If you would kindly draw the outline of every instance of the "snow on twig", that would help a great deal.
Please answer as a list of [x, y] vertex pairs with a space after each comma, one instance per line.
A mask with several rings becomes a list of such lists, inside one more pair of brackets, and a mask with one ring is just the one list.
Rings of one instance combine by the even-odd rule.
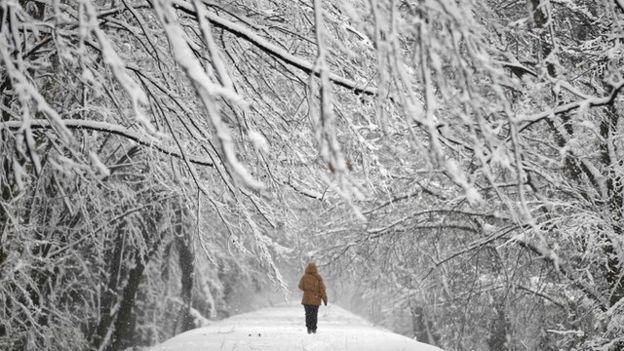
[[216, 98], [222, 97], [246, 108], [246, 103], [240, 95], [230, 88], [213, 83], [193, 53], [188, 43], [186, 34], [180, 26], [169, 2], [161, 0], [153, 3], [159, 18], [162, 23], [176, 61], [183, 70], [195, 88], [205, 108], [211, 123], [215, 129], [221, 150], [228, 165], [240, 178], [246, 186], [260, 190], [264, 185], [253, 177], [243, 164], [238, 161], [234, 143], [229, 129], [221, 119]]
[[333, 171], [340, 175], [344, 173], [346, 169], [345, 161], [336, 134], [336, 120], [332, 102], [329, 80], [329, 70], [325, 58], [325, 47], [323, 43], [323, 29], [322, 31], [323, 15], [321, 0], [315, 0], [314, 4], [315, 16], [315, 26], [317, 45], [318, 49], [317, 60], [315, 68], [320, 74], [320, 115], [319, 113], [320, 124], [318, 132], [321, 154], [330, 165]]
[[200, 26], [204, 40], [209, 51], [212, 64], [223, 86], [228, 89], [234, 89], [233, 84], [223, 61], [220, 55], [220, 51], [213, 38], [210, 22], [206, 20], [207, 14], [205, 7], [199, 0], [194, 0], [193, 4], [197, 13], [198, 22]]
[[594, 97], [561, 105], [558, 106], [549, 110], [534, 114], [525, 116], [521, 115], [516, 118], [516, 123], [521, 124], [519, 131], [520, 132], [537, 122], [555, 115], [567, 112], [584, 107], [595, 107], [604, 106], [610, 104], [624, 87], [624, 80], [614, 86], [610, 93], [603, 97]]
[[[162, 153], [178, 158], [182, 158], [182, 155], [178, 152], [162, 145], [152, 138], [147, 137], [143, 135], [129, 130], [119, 125], [104, 122], [84, 120], [66, 119], [61, 121], [66, 129], [86, 129], [104, 132], [118, 135], [134, 141], [141, 145], [153, 148]], [[49, 129], [54, 127], [51, 121], [40, 119], [35, 119], [30, 122], [31, 128], [42, 129]], [[188, 156], [188, 160], [193, 163], [205, 166], [214, 166], [213, 162], [196, 156]], [[8, 121], [6, 122], [0, 122], [0, 129], [4, 128], [11, 129], [20, 129], [23, 123], [19, 121]]]
[[[221, 28], [235, 35], [248, 41], [257, 47], [273, 56], [310, 74], [320, 75], [319, 69], [313, 64], [301, 58], [291, 54], [260, 36], [244, 26], [230, 21], [208, 11], [204, 14], [214, 26]], [[363, 86], [351, 80], [339, 76], [335, 74], [329, 73], [329, 80], [358, 94], [377, 95], [377, 89]], [[172, 2], [181, 10], [186, 12], [195, 14], [193, 6], [186, 1], [182, 0], [173, 0]]]
[[25, 101], [34, 100], [38, 109], [48, 118], [48, 123], [50, 128], [54, 129], [59, 136], [65, 143], [69, 143], [73, 142], [73, 135], [65, 125], [58, 112], [51, 107], [43, 96], [29, 81], [23, 73], [14, 65], [7, 49], [9, 46], [4, 36], [0, 36], [0, 55], [6, 66], [8, 74], [12, 81], [13, 87], [21, 98]]
[[115, 78], [129, 95], [134, 109], [136, 120], [150, 133], [154, 133], [155, 129], [141, 110], [141, 106], [148, 104], [147, 96], [141, 88], [128, 74], [124, 63], [113, 47], [106, 34], [99, 26], [97, 22], [97, 14], [90, 0], [80, 0], [86, 11], [87, 17], [86, 24], [81, 23], [81, 25], [87, 25], [86, 29], [93, 32], [99, 44], [104, 63], [110, 67]]

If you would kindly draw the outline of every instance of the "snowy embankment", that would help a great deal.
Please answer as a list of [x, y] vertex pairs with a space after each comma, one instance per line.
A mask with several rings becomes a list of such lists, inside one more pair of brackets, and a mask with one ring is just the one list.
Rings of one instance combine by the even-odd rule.
[[307, 335], [302, 306], [288, 306], [268, 308], [231, 317], [209, 326], [188, 331], [152, 348], [151, 351], [276, 351], [384, 351], [443, 351], [438, 348], [373, 326], [363, 319], [335, 305], [321, 306], [319, 313], [318, 334]]

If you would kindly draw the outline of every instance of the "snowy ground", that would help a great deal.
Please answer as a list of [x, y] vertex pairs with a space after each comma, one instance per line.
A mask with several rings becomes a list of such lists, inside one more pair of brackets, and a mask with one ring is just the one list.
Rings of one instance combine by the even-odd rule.
[[368, 322], [337, 306], [321, 306], [317, 334], [308, 335], [305, 327], [303, 307], [299, 305], [268, 308], [232, 317], [209, 326], [188, 331], [152, 348], [153, 351], [290, 351], [438, 351], [442, 350], [427, 344], [420, 343], [408, 338], [373, 326]]

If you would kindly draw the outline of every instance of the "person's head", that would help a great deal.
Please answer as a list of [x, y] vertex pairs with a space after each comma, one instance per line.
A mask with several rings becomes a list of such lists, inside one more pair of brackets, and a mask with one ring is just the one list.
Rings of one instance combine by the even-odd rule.
[[306, 273], [316, 273], [318, 272], [316, 264], [313, 262], [309, 262], [305, 270]]

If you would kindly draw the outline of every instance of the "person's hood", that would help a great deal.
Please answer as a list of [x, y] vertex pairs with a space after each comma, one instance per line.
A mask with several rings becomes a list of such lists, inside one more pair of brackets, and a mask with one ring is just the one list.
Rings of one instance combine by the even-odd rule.
[[318, 274], [318, 270], [316, 264], [313, 262], [312, 262], [308, 264], [305, 270], [305, 273], [314, 274], [314, 275]]

